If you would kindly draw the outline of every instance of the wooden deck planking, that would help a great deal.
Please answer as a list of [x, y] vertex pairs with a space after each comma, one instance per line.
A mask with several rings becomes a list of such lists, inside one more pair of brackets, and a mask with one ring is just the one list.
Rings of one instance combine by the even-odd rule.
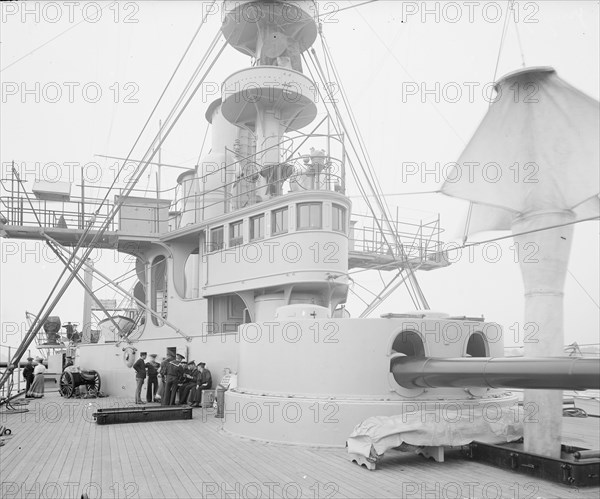
[[[24, 475], [23, 470], [27, 469], [31, 460], [35, 459], [36, 447], [35, 432], [27, 432], [23, 438], [14, 438], [22, 434], [22, 428], [27, 427], [27, 417], [31, 418], [32, 412], [13, 414], [9, 414], [4, 412], [0, 416], [0, 424], [11, 429], [12, 433], [11, 437], [4, 437], [6, 441], [6, 445], [0, 448], [0, 461], [2, 468], [2, 474], [14, 473], [16, 475]], [[12, 445], [12, 440], [16, 440], [18, 444]]]
[[[273, 474], [267, 479], [266, 472], [251, 465], [256, 458], [256, 456], [249, 455], [247, 463], [251, 466], [245, 467], [241, 459], [245, 452], [243, 445], [237, 445], [235, 440], [227, 439], [223, 439], [221, 428], [221, 424], [219, 420], [210, 419], [212, 413], [203, 416], [201, 410], [195, 412], [205, 428], [208, 438], [202, 439], [206, 445], [205, 450], [209, 457], [209, 463], [214, 470], [217, 465], [230, 469], [224, 474], [217, 469], [217, 479], [211, 481], [210, 490], [215, 487], [219, 487], [218, 495], [224, 493], [220, 491], [224, 483], [229, 489], [233, 489], [238, 481], [240, 486], [257, 483], [262, 484], [266, 481], [273, 481]], [[269, 469], [269, 463], [264, 463], [263, 469]], [[227, 478], [230, 473], [234, 476], [233, 480]], [[281, 474], [281, 469], [277, 471]]]
[[274, 446], [269, 452], [275, 452], [275, 456], [279, 455], [279, 459], [274, 459], [273, 463], [281, 464], [291, 470], [287, 483], [292, 484], [296, 483], [302, 487], [303, 496], [309, 495], [313, 495], [313, 490], [323, 490], [325, 486], [339, 490], [343, 496], [352, 496], [365, 497], [366, 490], [359, 483], [349, 484], [350, 483], [342, 484], [342, 480], [331, 477], [332, 469], [335, 465], [331, 462], [320, 452], [311, 452], [307, 449], [298, 448], [294, 449], [288, 449], [281, 447], [276, 450]]
[[[164, 463], [168, 454], [167, 448], [160, 445], [158, 449], [154, 447], [157, 443], [157, 440], [161, 433], [155, 429], [149, 430], [142, 425], [140, 425], [138, 437], [147, 447], [146, 465], [149, 469], [148, 474], [154, 477], [149, 483], [153, 483], [154, 494], [169, 497], [177, 495], [174, 489], [171, 485]], [[132, 425], [111, 425], [115, 428], [119, 426], [134, 426]], [[161, 462], [156, 462], [158, 458]]]
[[[72, 472], [74, 477], [76, 477], [80, 485], [80, 493], [89, 490], [88, 494], [92, 494], [91, 490], [96, 490], [99, 485], [97, 475], [101, 474], [101, 470], [93, 470], [93, 454], [95, 450], [96, 442], [96, 428], [86, 421], [84, 416], [86, 409], [83, 409], [79, 416], [82, 420], [82, 431], [87, 434], [87, 438], [82, 443], [81, 448], [77, 448], [75, 453], [72, 456], [73, 464]], [[83, 399], [82, 405], [87, 402]]]
[[32, 419], [37, 431], [43, 432], [47, 437], [44, 442], [33, 442], [32, 446], [34, 450], [33, 458], [29, 460], [29, 466], [26, 483], [27, 482], [37, 486], [56, 481], [51, 477], [52, 465], [56, 464], [53, 458], [60, 450], [68, 428], [62, 421], [63, 417], [62, 413], [62, 405], [55, 403], [49, 404], [45, 404], [40, 401], [36, 400], [29, 404], [30, 408], [27, 419]]
[[71, 470], [72, 466], [68, 466], [67, 464], [71, 457], [82, 444], [81, 441], [83, 437], [86, 433], [83, 430], [85, 422], [74, 414], [73, 423], [69, 420], [66, 426], [68, 431], [65, 442], [56, 459], [54, 467], [52, 471], [54, 477], [58, 483], [67, 482], [69, 481], [72, 474]]
[[115, 478], [118, 468], [112, 466], [113, 460], [118, 456], [113, 456], [111, 451], [110, 438], [112, 431], [101, 431], [99, 441], [95, 448], [93, 463], [93, 469], [99, 468], [101, 470], [100, 483], [102, 490], [106, 490], [115, 484], [121, 482]]
[[[189, 440], [180, 441], [179, 437], [182, 428], [179, 425], [175, 427], [171, 426], [174, 422], [164, 422], [156, 425], [157, 430], [156, 435], [163, 443], [165, 453], [162, 457], [162, 463], [167, 477], [177, 477], [177, 484], [169, 484], [173, 495], [177, 496], [175, 489], [182, 490], [181, 479], [173, 469], [174, 465], [178, 465], [178, 460], [181, 459], [180, 449], [181, 445], [185, 445], [188, 452], [193, 452], [195, 449]], [[192, 482], [196, 481], [192, 478]]]
[[[125, 454], [131, 465], [131, 473], [130, 478], [127, 483], [131, 482], [137, 485], [137, 492], [140, 497], [152, 497], [154, 493], [151, 488], [151, 486], [146, 479], [141, 462], [141, 457], [144, 453], [143, 446], [144, 442], [136, 437], [136, 428], [137, 424], [122, 424], [113, 426], [120, 426], [119, 430], [123, 433], [123, 437], [122, 441], [126, 442], [125, 449]], [[102, 432], [107, 426], [98, 426]], [[147, 423], [142, 424], [147, 425]]]
[[[213, 480], [212, 483], [216, 486], [221, 487], [223, 483], [227, 484], [229, 489], [233, 489], [239, 482], [240, 486], [248, 484], [263, 483], [268, 480], [266, 475], [250, 466], [247, 467], [240, 463], [239, 457], [243, 454], [244, 450], [243, 446], [236, 446], [235, 441], [223, 439], [221, 431], [221, 425], [220, 421], [214, 419], [212, 411], [204, 414], [201, 409], [194, 412], [206, 430], [203, 440], [203, 450], [208, 458], [208, 463], [215, 471], [221, 481]], [[250, 455], [248, 462], [253, 461]]]
[[[211, 431], [207, 428], [208, 431], [203, 431], [200, 438], [199, 432], [192, 431], [187, 421], [179, 421], [180, 431], [177, 432], [178, 442], [178, 447], [190, 448], [191, 454], [184, 457], [189, 465], [187, 474], [189, 478], [194, 484], [194, 489], [191, 493], [192, 497], [196, 497], [200, 494], [207, 492], [202, 489], [208, 484], [229, 483], [236, 480], [230, 469], [228, 469], [229, 462], [229, 458], [223, 448], [219, 449], [215, 449], [211, 442], [212, 438]], [[202, 480], [198, 472], [200, 469], [208, 474], [212, 478], [209, 480]], [[197, 420], [193, 423], [203, 425], [206, 423], [201, 420]], [[226, 461], [223, 464], [218, 461]], [[199, 411], [195, 411], [196, 416]]]
[[[129, 487], [132, 482], [137, 489], [138, 485], [134, 479], [137, 463], [130, 456], [132, 442], [131, 433], [131, 425], [120, 425], [119, 424], [102, 427], [103, 430], [110, 428], [114, 431], [117, 448], [115, 449], [111, 449], [111, 457], [118, 455], [121, 465], [121, 469], [123, 477], [123, 481], [118, 485], [123, 488]], [[139, 497], [144, 497], [140, 495]]]
[[127, 482], [126, 476], [123, 470], [125, 463], [123, 463], [119, 449], [119, 444], [117, 438], [117, 428], [110, 428], [110, 431], [106, 432], [107, 436], [107, 444], [109, 451], [103, 460], [103, 466], [106, 466], [106, 459], [110, 464], [112, 475], [112, 479], [114, 483], [119, 483], [123, 484]]
[[[226, 440], [231, 448], [232, 456], [235, 456], [235, 462], [238, 467], [245, 469], [251, 474], [252, 478], [248, 483], [256, 483], [263, 484], [264, 488], [267, 488], [266, 484], [275, 482], [281, 484], [273, 492], [278, 497], [282, 496], [281, 485], [297, 481], [294, 475], [295, 467], [293, 467], [291, 473], [289, 466], [294, 464], [294, 460], [288, 455], [282, 456], [277, 454], [277, 448], [263, 443], [250, 443], [241, 439], [224, 434], [219, 436], [221, 440]], [[257, 460], [255, 447], [260, 446], [260, 451], [268, 451], [271, 455], [271, 459], [265, 462]]]
[[54, 419], [54, 410], [62, 412], [65, 408], [62, 404], [54, 403], [51, 407], [53, 411], [43, 412], [41, 421], [36, 423], [41, 430], [47, 433], [51, 437], [51, 441], [46, 445], [44, 451], [35, 462], [39, 465], [39, 473], [35, 476], [32, 472], [28, 478], [39, 484], [51, 482], [57, 482], [56, 478], [60, 473], [64, 462], [68, 459], [72, 444], [72, 439], [75, 435], [73, 425], [70, 424], [70, 418], [67, 413], [67, 425], [61, 420], [66, 416], [61, 414], [59, 419]]
[[589, 447], [596, 449], [600, 449], [600, 418], [594, 417], [589, 417], [588, 420], [597, 422], [594, 424], [585, 425], [585, 431], [582, 431], [581, 423], [582, 419], [580, 418], [567, 417], [562, 419], [563, 423], [562, 433], [563, 439], [563, 443], [567, 443], [574, 446]]
[[[64, 460], [60, 471], [57, 476], [57, 481], [60, 483], [70, 482], [73, 476], [78, 476], [74, 471], [76, 456], [77, 455], [81, 456], [86, 443], [88, 434], [86, 426], [87, 424], [83, 417], [81, 417], [81, 408], [77, 406], [77, 412], [75, 412], [69, 440], [69, 451]], [[68, 423], [70, 426], [70, 421]]]
[[[143, 468], [148, 483], [156, 483], [156, 475], [155, 466], [162, 467], [162, 471], [163, 480], [167, 480], [170, 486], [173, 490], [173, 494], [178, 497], [192, 497], [188, 489], [188, 478], [180, 468], [179, 462], [182, 458], [182, 449], [177, 448], [173, 449], [169, 449], [171, 458], [157, 462], [157, 457], [150, 454], [146, 461], [147, 465]], [[140, 441], [148, 441], [160, 431], [163, 435], [167, 432], [178, 433], [178, 429], [172, 426], [174, 422], [158, 422], [152, 425], [155, 431], [151, 428], [149, 423], [127, 426], [136, 426]]]
[[20, 491], [27, 490], [27, 478], [32, 467], [36, 461], [36, 453], [38, 449], [34, 431], [30, 432], [20, 439], [22, 425], [15, 422], [26, 415], [13, 415], [2, 423], [6, 426], [11, 429], [12, 433], [11, 437], [4, 437], [6, 446], [0, 447], [0, 476], [3, 483], [8, 482], [10, 487], [17, 487]]
[[[246, 484], [255, 483], [263, 484], [266, 492], [268, 490], [266, 484], [270, 482], [276, 482], [280, 485], [273, 491], [281, 495], [282, 486], [297, 484], [301, 486], [304, 494], [310, 494], [310, 488], [319, 479], [313, 479], [312, 474], [301, 470], [311, 458], [307, 449], [295, 446], [293, 454], [288, 451], [293, 447], [284, 447], [265, 443], [253, 442], [218, 432], [219, 442], [226, 441], [231, 448], [231, 455], [239, 458], [233, 461], [238, 467], [251, 472], [250, 479]], [[269, 453], [271, 457], [267, 462], [258, 462], [256, 458], [256, 447]]]
[[[436, 463], [412, 454], [388, 451], [376, 472], [370, 472], [349, 462], [344, 449], [325, 449], [262, 443], [230, 435], [222, 431], [222, 421], [195, 409], [193, 420], [97, 426], [91, 417], [84, 418], [83, 408], [89, 401], [71, 399], [68, 403], [76, 405], [75, 418], [70, 423], [66, 407], [59, 421], [35, 421], [46, 404], [64, 404], [68, 402], [53, 394], [47, 394], [29, 414], [4, 416], [4, 424], [13, 430], [13, 435], [0, 450], [2, 481], [23, 483], [26, 490], [39, 490], [49, 483], [79, 482], [78, 498], [87, 484], [98, 484], [89, 490], [90, 496], [117, 497], [219, 497], [243, 495], [254, 496], [257, 484], [263, 496], [282, 497], [282, 485], [296, 484], [301, 487], [303, 497], [432, 497], [436, 495], [455, 497], [457, 489], [464, 496], [496, 496], [499, 490], [501, 497], [597, 497], [599, 488], [576, 489], [515, 474], [480, 463], [464, 460], [455, 452], [447, 453], [446, 463]], [[583, 429], [583, 424], [591, 421], [565, 417], [565, 432], [570, 440], [590, 434], [595, 442], [600, 431]], [[99, 407], [124, 406], [126, 399], [111, 398], [94, 401]], [[287, 496], [294, 496], [294, 485], [287, 489]], [[267, 483], [279, 483], [269, 491]], [[64, 486], [62, 497], [69, 497]], [[479, 481], [469, 489], [467, 484]], [[325, 487], [332, 482], [334, 488]]]

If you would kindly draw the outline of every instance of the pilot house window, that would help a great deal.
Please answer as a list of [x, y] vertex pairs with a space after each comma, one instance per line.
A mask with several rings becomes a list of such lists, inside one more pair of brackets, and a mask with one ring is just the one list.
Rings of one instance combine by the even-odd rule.
[[340, 205], [332, 204], [332, 230], [346, 233], [346, 209]]
[[271, 223], [272, 235], [283, 234], [288, 233], [288, 208], [284, 207], [279, 209], [272, 212], [272, 221]]
[[262, 239], [264, 238], [264, 215], [258, 215], [250, 218], [250, 240], [252, 241]]
[[209, 252], [216, 251], [220, 250], [224, 248], [224, 230], [223, 226], [214, 228], [210, 230], [210, 240], [208, 250]]
[[322, 203], [302, 203], [297, 205], [297, 226], [298, 230], [318, 229], [322, 229]]
[[229, 228], [230, 236], [229, 243], [230, 247], [239, 245], [243, 243], [243, 222], [241, 220], [230, 224]]

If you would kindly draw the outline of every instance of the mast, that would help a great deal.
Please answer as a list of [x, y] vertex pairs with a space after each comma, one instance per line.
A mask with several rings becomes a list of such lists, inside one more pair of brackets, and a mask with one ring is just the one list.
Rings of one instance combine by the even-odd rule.
[[[92, 315], [92, 298], [89, 292], [84, 291], [83, 308], [83, 319], [82, 334], [83, 338], [90, 338], [92, 327], [91, 321]], [[84, 270], [84, 282], [88, 289], [92, 290], [93, 280], [93, 260], [87, 258]]]
[[241, 2], [225, 1], [222, 31], [228, 43], [237, 50], [254, 58], [257, 65], [232, 74], [223, 82], [222, 115], [228, 122], [250, 131], [255, 136], [257, 152], [255, 161], [267, 183], [272, 184], [267, 190], [267, 197], [281, 195], [282, 183], [292, 172], [282, 161], [281, 141], [285, 133], [298, 130], [310, 124], [317, 114], [313, 81], [302, 73], [301, 54], [313, 44], [317, 35], [316, 14], [314, 5], [309, 2], [290, 1], [285, 3], [259, 1]]

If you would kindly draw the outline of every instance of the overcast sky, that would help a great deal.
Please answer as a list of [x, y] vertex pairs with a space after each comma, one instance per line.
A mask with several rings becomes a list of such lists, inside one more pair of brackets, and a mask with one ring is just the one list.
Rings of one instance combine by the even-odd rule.
[[[423, 163], [433, 168], [456, 160], [488, 109], [489, 82], [522, 66], [522, 53], [528, 66], [553, 65], [560, 77], [597, 100], [599, 91], [599, 55], [598, 2], [584, 1], [519, 2], [516, 6], [498, 59], [506, 2], [395, 2], [382, 0], [336, 13], [332, 12], [358, 2], [319, 2], [323, 14], [323, 30], [359, 123], [379, 179], [393, 213], [414, 221], [440, 216], [448, 240], [457, 235], [464, 211], [463, 203], [438, 195], [402, 196], [397, 194], [436, 190], [444, 179], [435, 175], [406, 175], [406, 163]], [[86, 165], [90, 195], [112, 182], [116, 162], [95, 155], [126, 156], [209, 4], [205, 2], [152, 1], [111, 3], [27, 2], [29, 10], [22, 4], [2, 4], [0, 59], [2, 89], [0, 142], [1, 178], [7, 177], [7, 166], [14, 159], [30, 181], [39, 175], [80, 183], [81, 165]], [[506, 344], [521, 343], [523, 307], [520, 271], [509, 240], [489, 248], [488, 261], [480, 248], [454, 256], [456, 263], [447, 269], [417, 275], [432, 309], [462, 315], [478, 315], [506, 327]], [[2, 343], [16, 344], [19, 335], [7, 335], [15, 324], [23, 324], [25, 310], [37, 313], [61, 268], [47, 261], [50, 254], [40, 242], [3, 241], [0, 263], [0, 319], [3, 325]], [[565, 289], [565, 342], [597, 343], [599, 328], [599, 273], [598, 222], [577, 225]], [[162, 149], [163, 162], [192, 168], [196, 164], [206, 126], [203, 113], [224, 77], [249, 65], [249, 59], [227, 46], [210, 77]], [[214, 12], [209, 19], [159, 112], [150, 125], [154, 134], [159, 120], [165, 118], [188, 75], [218, 31], [221, 12]], [[56, 310], [63, 320], [81, 321], [82, 293], [76, 282]], [[375, 313], [408, 311], [413, 307], [405, 291], [400, 289]], [[128, 268], [124, 256], [105, 253], [96, 264], [115, 277]], [[360, 272], [353, 279], [375, 292], [381, 289], [380, 277]], [[163, 186], [172, 186], [181, 169], [163, 171]], [[143, 178], [140, 186], [155, 189], [155, 169]], [[361, 312], [361, 303], [351, 296], [348, 308], [355, 316]], [[366, 213], [365, 205], [353, 197], [357, 212]], [[144, 148], [150, 144], [150, 132], [141, 140]], [[104, 291], [99, 297], [113, 298]]]

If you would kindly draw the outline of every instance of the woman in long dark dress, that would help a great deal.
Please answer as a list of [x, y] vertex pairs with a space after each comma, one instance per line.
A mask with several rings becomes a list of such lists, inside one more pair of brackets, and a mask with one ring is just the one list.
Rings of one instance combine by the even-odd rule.
[[34, 376], [34, 380], [31, 386], [29, 391], [27, 392], [27, 396], [33, 398], [42, 398], [44, 395], [44, 374], [46, 370], [45, 366], [43, 364], [43, 359], [40, 357], [36, 357], [35, 361]]

